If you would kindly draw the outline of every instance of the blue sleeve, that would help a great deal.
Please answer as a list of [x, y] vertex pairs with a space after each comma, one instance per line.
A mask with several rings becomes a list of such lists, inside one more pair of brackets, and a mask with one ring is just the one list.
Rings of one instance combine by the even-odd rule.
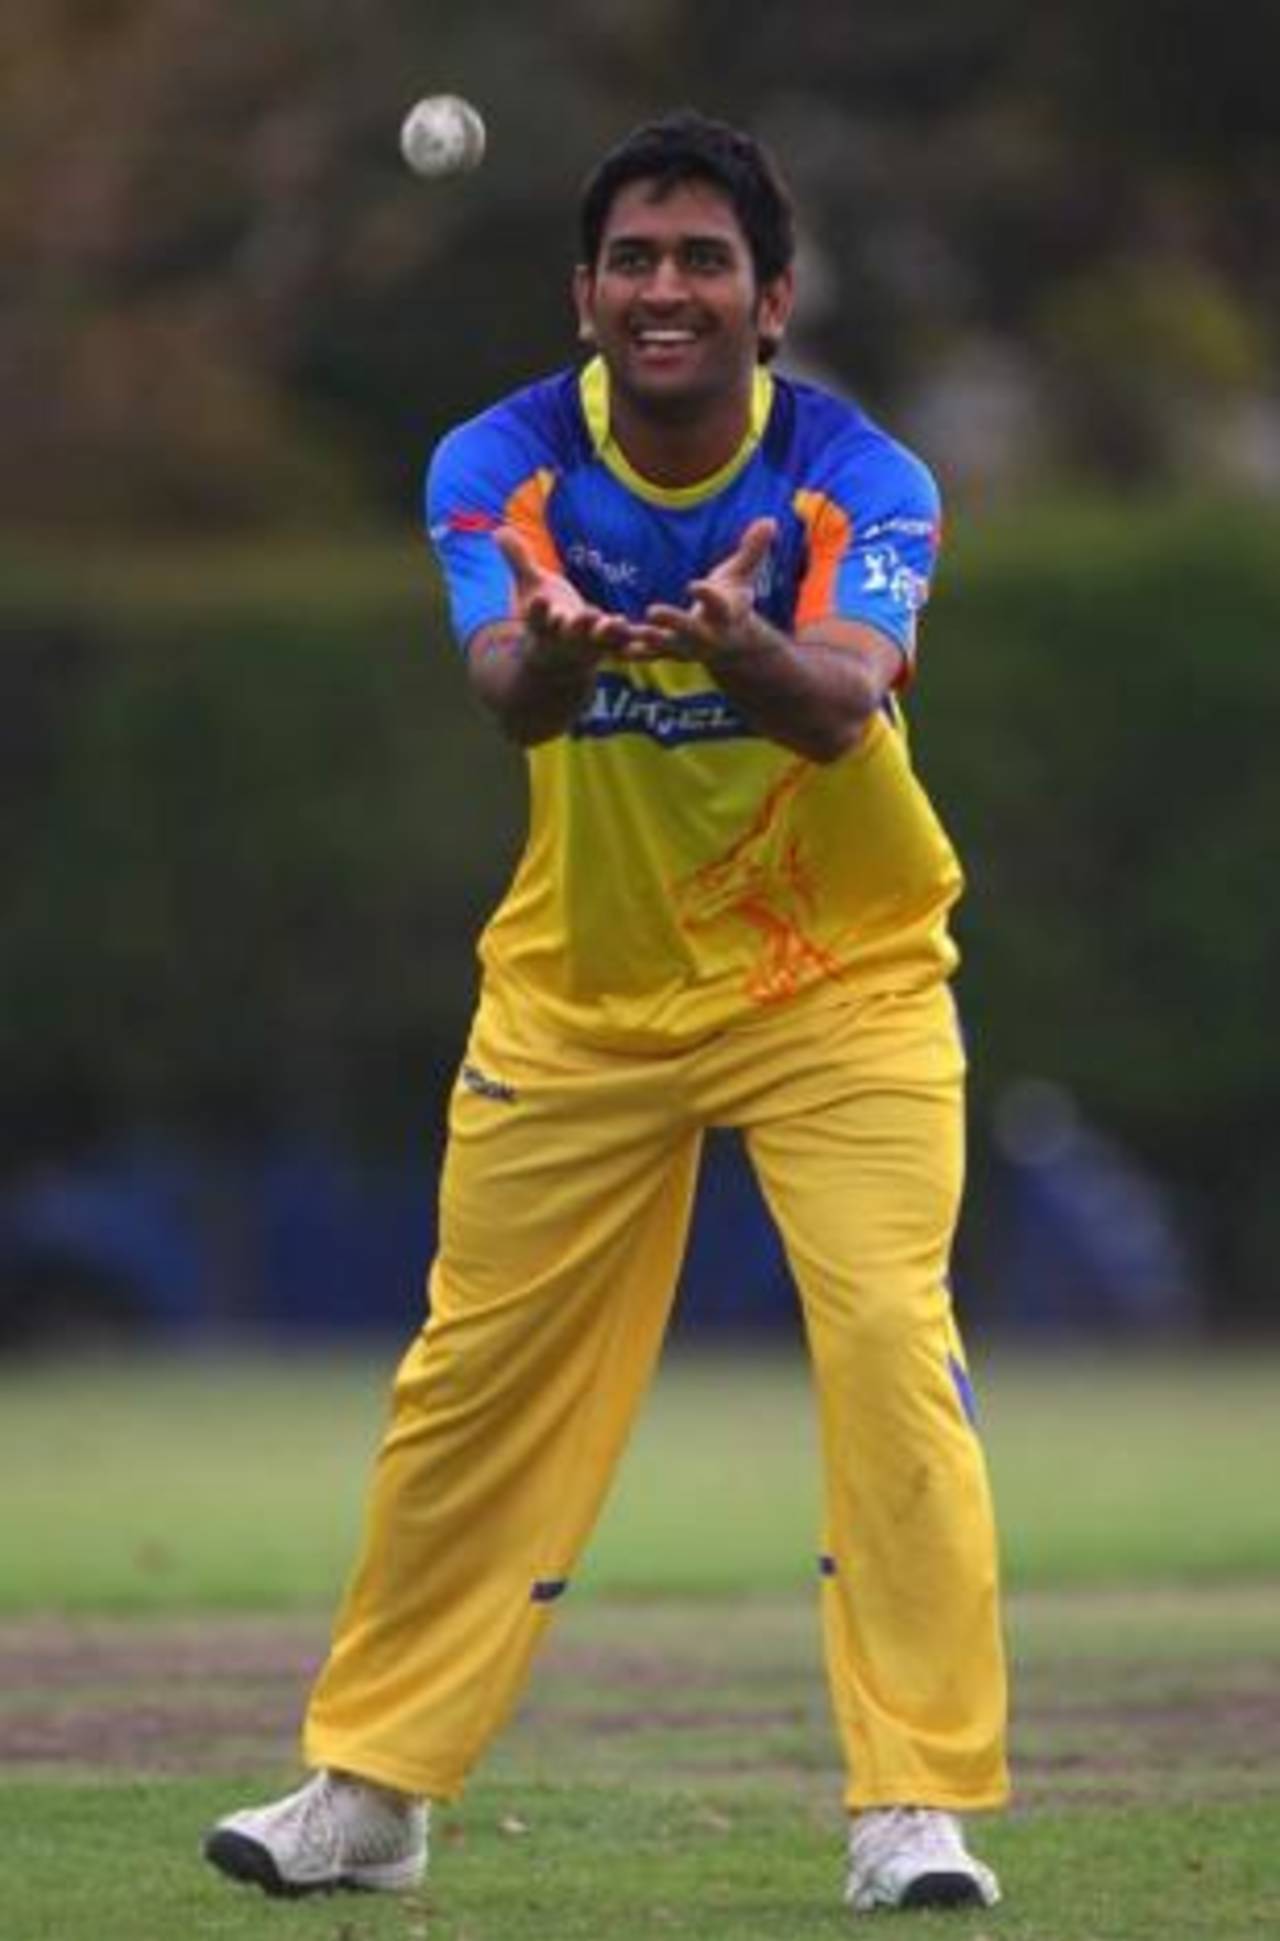
[[537, 473], [516, 441], [506, 435], [485, 416], [464, 425], [447, 435], [436, 449], [427, 472], [425, 495], [426, 528], [445, 582], [453, 630], [459, 646], [463, 648], [480, 628], [508, 617], [514, 612], [512, 574], [493, 541], [494, 529], [507, 522], [519, 522], [518, 509], [521, 491]]
[[872, 443], [862, 437], [842, 452], [838, 448], [821, 490], [836, 512], [828, 528], [832, 554], [828, 568], [829, 612], [870, 626], [894, 640], [909, 664], [915, 657], [917, 618], [928, 599], [940, 541], [941, 511], [939, 492], [930, 471], [911, 452], [881, 435]]

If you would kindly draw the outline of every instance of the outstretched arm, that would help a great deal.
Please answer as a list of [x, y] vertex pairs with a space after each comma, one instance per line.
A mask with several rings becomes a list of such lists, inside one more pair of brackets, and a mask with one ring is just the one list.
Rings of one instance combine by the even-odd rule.
[[468, 662], [473, 686], [510, 738], [526, 747], [563, 733], [585, 703], [600, 658], [623, 647], [633, 636], [628, 623], [589, 604], [567, 579], [539, 565], [525, 540], [511, 527], [503, 527], [493, 536], [515, 579], [516, 612], [513, 617], [482, 628], [469, 641]]
[[754, 581], [776, 534], [773, 520], [759, 519], [748, 527], [734, 553], [703, 579], [690, 584], [690, 607], [651, 606], [632, 653], [636, 657], [673, 656], [702, 662], [725, 693], [764, 735], [820, 764], [837, 759], [857, 743], [870, 716], [881, 706], [902, 666], [902, 652], [888, 636], [865, 624], [832, 618], [814, 624], [792, 639], [775, 628], [754, 609]]

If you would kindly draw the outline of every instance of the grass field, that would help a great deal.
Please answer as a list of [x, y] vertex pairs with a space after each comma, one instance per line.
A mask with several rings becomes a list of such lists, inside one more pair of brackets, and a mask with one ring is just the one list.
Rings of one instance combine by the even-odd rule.
[[[274, 1362], [10, 1369], [0, 1374], [0, 1938], [11, 1941], [146, 1941], [283, 1936], [292, 1941], [604, 1941], [785, 1941], [841, 1934], [839, 1770], [822, 1687], [812, 1589], [815, 1494], [806, 1377], [794, 1361], [681, 1359], [664, 1370], [611, 1507], [520, 1716], [461, 1805], [438, 1816], [435, 1867], [423, 1896], [276, 1905], [228, 1887], [194, 1859], [201, 1827], [219, 1810], [292, 1778], [295, 1717], [352, 1540], [388, 1373], [383, 1363]], [[1005, 1878], [1007, 1905], [984, 1916], [892, 1916], [893, 1934], [1015, 1941], [1247, 1941], [1280, 1934], [1280, 1418], [1275, 1402], [1280, 1359], [1026, 1362], [978, 1356], [984, 1424], [1005, 1529], [1019, 1805], [977, 1837]]]
[[[390, 1357], [373, 1360], [200, 1361], [0, 1370], [0, 1611], [326, 1608], [342, 1580], [384, 1407]], [[1280, 1475], [1280, 1352], [1228, 1360], [975, 1359], [984, 1431], [998, 1494], [1008, 1582], [1016, 1587], [1280, 1577], [1280, 1517], [1272, 1484]], [[582, 1592], [719, 1594], [809, 1588], [818, 1520], [813, 1428], [806, 1370], [796, 1357], [673, 1357], [660, 1377], [581, 1575]]]

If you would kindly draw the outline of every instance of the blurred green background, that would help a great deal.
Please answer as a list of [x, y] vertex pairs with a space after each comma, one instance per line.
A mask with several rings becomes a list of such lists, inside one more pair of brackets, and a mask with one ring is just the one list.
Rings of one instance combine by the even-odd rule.
[[[523, 809], [520, 767], [468, 702], [417, 523], [420, 468], [443, 427], [568, 356], [576, 186], [604, 147], [649, 113], [687, 101], [746, 123], [774, 146], [803, 211], [802, 299], [790, 366], [850, 391], [926, 453], [947, 495], [951, 530], [910, 713], [924, 777], [970, 868], [960, 995], [974, 1057], [973, 1184], [957, 1279], [974, 1326], [1254, 1333], [1272, 1324], [1280, 1223], [1280, 1047], [1267, 996], [1280, 988], [1280, 660], [1280, 208], [1280, 124], [1259, 3], [1222, 15], [1203, 0], [1041, 6], [739, 5], [555, 0], [534, 8], [191, 0], [13, 1], [0, 32], [0, 243], [8, 273], [0, 329], [0, 872], [0, 1344], [60, 1320], [157, 1318], [244, 1326], [282, 1265], [260, 1245], [260, 1206], [243, 1184], [263, 1153], [318, 1148], [372, 1176], [410, 1174], [428, 1208], [440, 1110], [474, 990], [473, 938], [513, 859]], [[411, 99], [441, 88], [475, 97], [490, 121], [490, 161], [466, 181], [424, 185], [401, 167], [395, 130]], [[414, 1273], [369, 1265], [371, 1318], [413, 1317]], [[173, 1245], [158, 1237], [160, 1152], [180, 1155]], [[118, 1157], [147, 1140], [150, 1199], [122, 1200]], [[428, 1212], [397, 1258], [418, 1260]]]
[[[0, 1621], [43, 1614], [328, 1611], [351, 1568], [371, 1459], [387, 1409], [385, 1357], [291, 1353], [286, 1355], [0, 1368], [0, 1470], [10, 1481], [0, 1513]], [[1004, 1349], [977, 1357], [982, 1434], [998, 1505], [1004, 1580], [1014, 1593], [1176, 1586], [1189, 1592], [1256, 1585], [1275, 1601], [1280, 1574], [1280, 1524], [1270, 1491], [1258, 1483], [1280, 1467], [1280, 1413], [1274, 1407], [1274, 1368], [1256, 1358], [1220, 1354], [1197, 1361], [1142, 1352], [1122, 1356], [1017, 1354]], [[819, 1478], [809, 1374], [794, 1339], [760, 1353], [684, 1350], [670, 1354], [645, 1405], [619, 1479], [574, 1580], [574, 1602], [779, 1597], [810, 1605], [820, 1544]]]

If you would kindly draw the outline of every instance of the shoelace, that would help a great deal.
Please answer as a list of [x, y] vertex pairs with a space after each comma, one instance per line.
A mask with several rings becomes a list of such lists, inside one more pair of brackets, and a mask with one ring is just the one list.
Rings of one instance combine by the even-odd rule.
[[909, 1847], [938, 1860], [956, 1857], [960, 1849], [959, 1837], [950, 1816], [938, 1810], [913, 1807], [901, 1807], [882, 1810], [855, 1823], [851, 1839], [851, 1851], [863, 1864], [876, 1862], [888, 1851]]
[[282, 1803], [277, 1826], [310, 1859], [328, 1864], [337, 1851], [339, 1840], [337, 1821], [328, 1783], [321, 1779], [310, 1781]]

